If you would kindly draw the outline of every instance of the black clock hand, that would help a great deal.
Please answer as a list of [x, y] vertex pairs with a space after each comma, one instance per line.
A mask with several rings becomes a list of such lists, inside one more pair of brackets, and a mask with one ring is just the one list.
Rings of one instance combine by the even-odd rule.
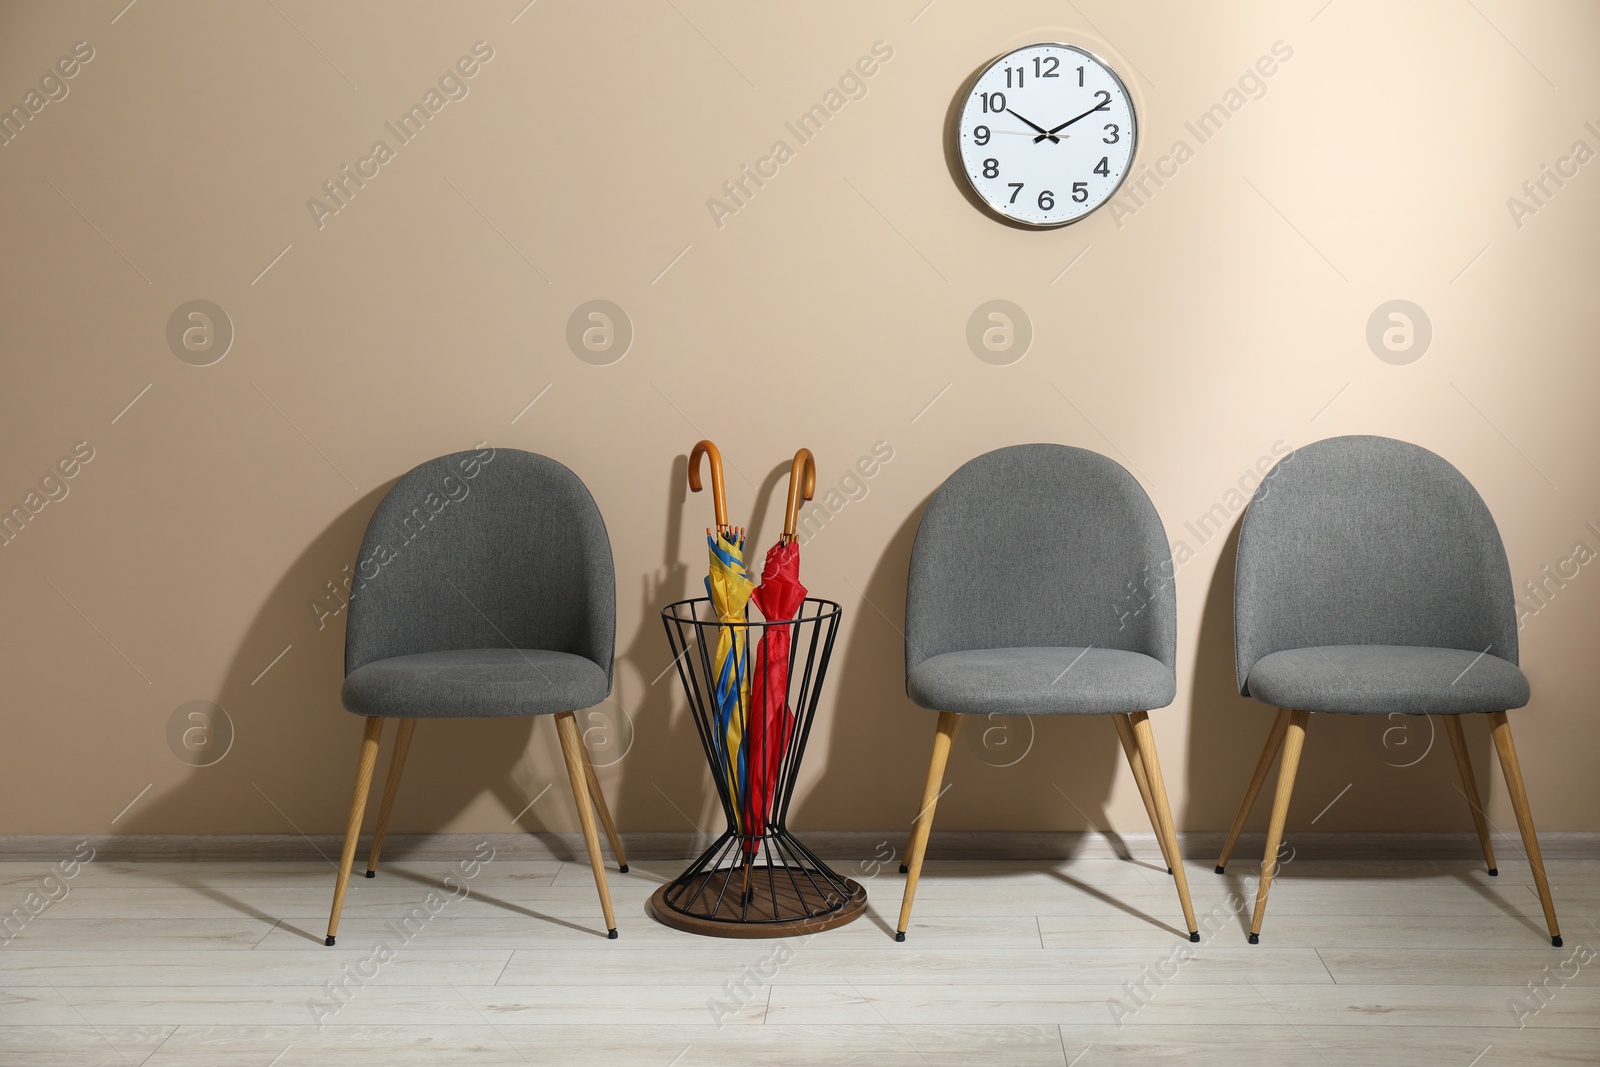
[[1056, 140], [1055, 136], [1060, 131], [1093, 113], [1102, 109], [1105, 104], [1098, 104], [1079, 115], [1047, 131], [1041, 131], [1041, 135], [1035, 138], [1035, 144], [1047, 137]]
[[1038, 132], [1040, 136], [1035, 138], [1035, 144], [1047, 138], [1054, 142], [1058, 142], [1059, 138], [1054, 135], [1052, 131], [1048, 131], [1011, 109], [1007, 107], [1006, 112], [1020, 119], [1027, 125]]

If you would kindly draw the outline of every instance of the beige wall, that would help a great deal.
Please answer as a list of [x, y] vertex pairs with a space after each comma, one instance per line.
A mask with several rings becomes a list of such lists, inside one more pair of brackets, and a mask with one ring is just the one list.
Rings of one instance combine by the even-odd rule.
[[[0, 6], [0, 102], [18, 105], [58, 59], [86, 40], [92, 57], [0, 152], [5, 342], [0, 501], [18, 504], [81, 441], [94, 455], [0, 553], [6, 732], [0, 751], [0, 832], [329, 832], [341, 825], [360, 728], [338, 705], [344, 618], [317, 616], [384, 488], [416, 462], [481, 440], [558, 457], [591, 486], [611, 528], [620, 580], [616, 702], [632, 723], [632, 750], [601, 772], [624, 828], [674, 830], [712, 821], [708, 777], [667, 664], [657, 607], [698, 587], [710, 501], [685, 497], [683, 453], [701, 435], [725, 449], [733, 508], [769, 544], [783, 510], [777, 466], [801, 444], [814, 449], [825, 488], [882, 440], [895, 456], [804, 548], [808, 584], [845, 605], [845, 624], [795, 823], [824, 828], [903, 828], [914, 815], [934, 717], [904, 699], [899, 623], [910, 540], [926, 497], [962, 461], [997, 446], [1046, 439], [1101, 450], [1136, 469], [1188, 560], [1180, 569], [1179, 699], [1153, 718], [1182, 827], [1225, 827], [1268, 724], [1268, 711], [1231, 693], [1231, 548], [1185, 530], [1272, 449], [1350, 432], [1395, 435], [1441, 452], [1477, 485], [1502, 526], [1518, 587], [1600, 539], [1595, 352], [1600, 166], [1585, 164], [1536, 211], [1515, 217], [1506, 200], [1582, 143], [1600, 150], [1599, 9], [1588, 3], [1104, 3], [821, 3], [802, 15], [704, 0], [629, 3], [321, 4], [97, 2]], [[990, 55], [1040, 38], [1082, 43], [1109, 57], [1132, 87], [1144, 125], [1139, 164], [1156, 165], [1181, 138], [1193, 152], [1163, 186], [1063, 230], [1027, 233], [991, 222], [963, 199], [944, 163], [942, 125], [961, 82]], [[1583, 566], [1522, 631], [1534, 702], [1513, 717], [1541, 828], [1597, 831], [1599, 572]], [[1109, 722], [1043, 721], [1024, 759], [960, 743], [939, 817], [943, 828], [1146, 828]], [[519, 825], [567, 830], [575, 821], [549, 723], [423, 724], [396, 828], [497, 831], [553, 780]], [[1418, 763], [1428, 728], [1344, 719], [1313, 722], [1293, 824], [1327, 830], [1468, 828], [1443, 739]], [[622, 306], [637, 332], [625, 359], [607, 367], [580, 362], [563, 340], [569, 313], [595, 297]], [[980, 362], [963, 340], [970, 312], [993, 297], [1025, 308], [1036, 334], [1030, 352], [1009, 367]], [[204, 769], [180, 762], [166, 739], [173, 710], [191, 699], [221, 703], [237, 730], [227, 757]], [[1364, 340], [1369, 314], [1396, 297], [1420, 304], [1434, 327], [1431, 348], [1408, 366], [1380, 362]], [[224, 308], [237, 335], [219, 363], [193, 367], [168, 348], [168, 317], [195, 298]], [[808, 145], [784, 129], [880, 40], [894, 54]], [[385, 130], [481, 40], [493, 55], [409, 145]], [[720, 225], [706, 201], [784, 138], [794, 158]], [[341, 210], [318, 220], [306, 202], [384, 138], [395, 153]], [[1468, 730], [1501, 827], [1511, 818], [1481, 723]], [[1280, 40], [1292, 52], [1251, 100], [1227, 93]], [[1240, 106], [1204, 145], [1183, 124], [1230, 101]]]

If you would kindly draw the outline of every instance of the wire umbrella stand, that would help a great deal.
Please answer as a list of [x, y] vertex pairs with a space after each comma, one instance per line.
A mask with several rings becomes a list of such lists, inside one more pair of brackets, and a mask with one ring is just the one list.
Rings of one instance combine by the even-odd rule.
[[[866, 892], [860, 884], [835, 872], [786, 829], [787, 816], [840, 620], [838, 603], [808, 597], [793, 620], [726, 622], [718, 620], [707, 597], [673, 603], [661, 611], [669, 642], [728, 827], [679, 877], [657, 890], [650, 899], [651, 913], [666, 926], [703, 935], [737, 938], [770, 938], [802, 935], [845, 925], [865, 911]], [[779, 630], [788, 634], [787, 659], [769, 653], [782, 651]]]

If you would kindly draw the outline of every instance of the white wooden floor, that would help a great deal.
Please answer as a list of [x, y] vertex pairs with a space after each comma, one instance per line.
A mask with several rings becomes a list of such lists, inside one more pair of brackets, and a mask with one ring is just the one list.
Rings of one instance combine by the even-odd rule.
[[[8, 1067], [270, 1067], [310, 1065], [807, 1065], [1048, 1065], [1159, 1064], [1502, 1067], [1512, 1064], [1600, 1064], [1600, 865], [1597, 861], [1550, 861], [1566, 947], [1550, 947], [1525, 863], [1506, 854], [1498, 879], [1467, 862], [1292, 861], [1275, 884], [1261, 946], [1245, 944], [1248, 911], [1234, 915], [1229, 893], [1253, 894], [1251, 866], [1239, 860], [1224, 877], [1197, 861], [1188, 870], [1205, 941], [1189, 946], [1169, 876], [1149, 863], [1100, 859], [1055, 863], [928, 862], [907, 943], [892, 942], [903, 879], [891, 865], [874, 876], [853, 861], [838, 868], [866, 883], [873, 909], [853, 925], [800, 942], [702, 939], [658, 926], [643, 911], [647, 895], [682, 863], [636, 860], [629, 875], [610, 874], [622, 937], [606, 941], [588, 867], [554, 861], [492, 860], [408, 940], [395, 924], [442, 887], [452, 863], [399, 860], [351, 886], [337, 948], [322, 947], [333, 872], [322, 862], [88, 863], [67, 883], [68, 893], [0, 946], [0, 1063]], [[0, 863], [0, 915], [39, 891], [49, 864]], [[332, 1000], [325, 984], [344, 978], [346, 994]]]

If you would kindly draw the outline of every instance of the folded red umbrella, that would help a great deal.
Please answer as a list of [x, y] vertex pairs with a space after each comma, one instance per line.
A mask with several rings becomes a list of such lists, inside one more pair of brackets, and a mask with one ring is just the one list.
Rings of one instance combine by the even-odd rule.
[[[795, 718], [787, 699], [790, 677], [791, 626], [767, 625], [763, 630], [757, 653], [747, 732], [744, 741], [748, 779], [744, 825], [746, 853], [756, 854], [776, 797], [772, 796], [784, 755], [792, 740]], [[811, 500], [815, 489], [815, 463], [809, 450], [802, 448], [796, 453], [791, 470], [788, 507], [782, 537], [767, 553], [759, 586], [752, 598], [769, 624], [797, 618], [808, 592], [799, 580], [800, 558], [796, 529], [800, 499]]]

